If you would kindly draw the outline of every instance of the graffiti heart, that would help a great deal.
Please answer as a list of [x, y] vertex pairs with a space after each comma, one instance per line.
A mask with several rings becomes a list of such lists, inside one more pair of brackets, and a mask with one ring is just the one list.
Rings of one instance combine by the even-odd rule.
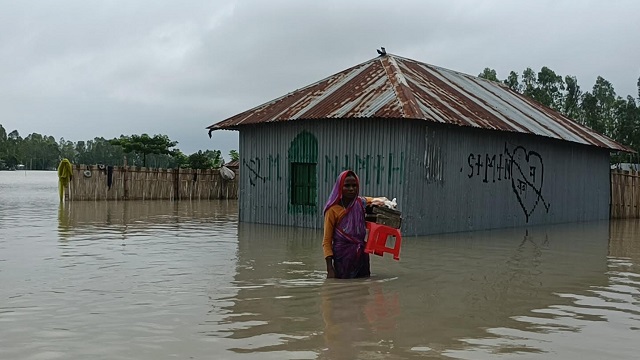
[[550, 205], [545, 200], [542, 194], [543, 183], [544, 179], [544, 165], [542, 157], [536, 151], [529, 151], [520, 145], [513, 149], [513, 154], [509, 154], [508, 149], [504, 150], [511, 159], [511, 179], [512, 189], [526, 217], [526, 222], [528, 222], [530, 217], [539, 205], [543, 206], [548, 214]]

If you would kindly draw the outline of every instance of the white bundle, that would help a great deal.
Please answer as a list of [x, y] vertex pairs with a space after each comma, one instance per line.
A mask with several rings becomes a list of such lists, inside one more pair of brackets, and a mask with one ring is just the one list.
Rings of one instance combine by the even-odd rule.
[[397, 203], [396, 198], [393, 198], [391, 201], [387, 200], [384, 201], [385, 206], [391, 209], [396, 209], [397, 207]]
[[222, 166], [219, 170], [220, 174], [224, 180], [233, 180], [235, 177], [235, 172], [232, 170], [224, 166]]

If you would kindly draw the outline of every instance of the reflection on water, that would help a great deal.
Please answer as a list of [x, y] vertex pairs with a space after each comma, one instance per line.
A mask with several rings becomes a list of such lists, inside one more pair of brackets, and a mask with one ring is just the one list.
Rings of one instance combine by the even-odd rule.
[[[637, 341], [640, 337], [640, 303], [639, 299], [640, 291], [638, 232], [640, 222], [635, 220], [611, 222], [608, 246], [609, 255], [606, 259], [605, 282], [594, 281], [583, 284], [579, 290], [558, 289], [555, 295], [570, 302], [565, 304], [558, 301], [548, 306], [534, 309], [530, 312], [513, 318], [522, 324], [517, 328], [492, 328], [487, 331], [498, 337], [472, 340], [467, 340], [488, 356], [481, 356], [477, 353], [457, 354], [460, 358], [490, 358], [492, 353], [533, 351], [547, 354], [553, 354], [560, 358], [574, 358], [581, 357], [591, 359], [611, 358], [628, 359], [637, 357]], [[631, 228], [635, 229], [635, 233], [627, 231]], [[614, 249], [626, 249], [621, 251]]]
[[488, 328], [486, 337], [463, 339], [469, 345], [468, 349], [445, 352], [450, 356], [457, 358], [476, 359], [492, 359], [497, 354], [507, 354], [520, 355], [524, 353], [541, 354], [540, 359], [552, 355], [557, 358], [615, 359], [630, 359], [637, 358], [638, 349], [637, 345], [640, 338], [640, 262], [639, 221], [618, 221], [610, 223], [609, 254], [607, 260], [606, 279], [604, 283], [587, 283], [581, 291], [567, 292], [560, 290], [554, 295], [570, 302], [562, 304], [558, 301], [545, 307], [533, 309], [527, 313], [512, 318], [519, 323], [517, 327], [500, 327]]
[[[325, 326], [324, 330], [325, 350], [320, 358], [333, 359], [375, 358], [383, 344], [383, 348], [394, 344], [384, 344], [398, 329], [397, 317], [400, 313], [399, 296], [397, 292], [385, 291], [380, 281], [365, 281], [354, 284], [327, 284], [321, 288], [321, 308]], [[390, 353], [386, 351], [385, 358], [388, 358]]]
[[167, 202], [76, 202], [59, 204], [54, 172], [0, 172], [0, 359], [161, 359], [371, 359], [444, 358], [479, 359], [500, 358], [634, 359], [640, 333], [640, 220], [601, 222], [405, 238], [400, 262], [388, 257], [372, 257], [372, 278], [353, 280], [325, 279], [320, 231], [237, 222], [237, 201]]
[[79, 201], [70, 203], [58, 204], [58, 234], [61, 241], [72, 238], [79, 232], [108, 230], [119, 234], [123, 240], [136, 235], [151, 231], [160, 236], [165, 233], [171, 234], [177, 231], [185, 230], [192, 234], [199, 234], [203, 231], [209, 233], [210, 229], [201, 229], [202, 225], [224, 225], [228, 231], [227, 235], [235, 236], [236, 226], [233, 222], [237, 220], [237, 201], [197, 202], [185, 201], [181, 202], [161, 201], [105, 201], [101, 202], [87, 201]]

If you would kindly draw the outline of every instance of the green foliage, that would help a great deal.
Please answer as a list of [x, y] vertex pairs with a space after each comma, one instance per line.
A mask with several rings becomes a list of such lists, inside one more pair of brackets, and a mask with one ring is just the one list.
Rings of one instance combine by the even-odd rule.
[[591, 93], [588, 92], [584, 94], [583, 105], [585, 124], [595, 130], [608, 136], [613, 137], [613, 129], [616, 125], [617, 119], [615, 119], [615, 107], [617, 104], [615, 92], [611, 83], [599, 76], [598, 77]]
[[58, 145], [60, 152], [60, 157], [62, 158], [66, 158], [68, 159], [73, 163], [75, 159], [75, 146], [73, 142], [65, 140], [64, 138], [61, 138], [58, 144]]
[[[239, 159], [239, 155], [238, 151], [234, 150], [230, 150], [229, 155], [231, 160], [229, 161], [238, 161]], [[639, 81], [640, 83], [640, 80]]]
[[511, 89], [517, 92], [521, 92], [521, 86], [518, 79], [519, 76], [517, 72], [511, 71], [508, 77], [504, 81], [505, 84]]
[[[624, 99], [616, 95], [615, 91], [611, 83], [602, 77], [598, 77], [591, 91], [583, 93], [575, 76], [565, 76], [564, 78], [547, 67], [542, 67], [538, 74], [529, 67], [523, 71], [521, 80], [517, 72], [511, 71], [509, 76], [502, 82], [511, 89], [535, 100], [544, 105], [556, 110], [566, 116], [640, 152], [640, 106], [631, 95]], [[486, 67], [479, 77], [493, 79], [494, 71]], [[625, 158], [629, 162], [628, 156], [623, 154], [615, 154], [612, 158], [613, 163]], [[637, 82], [638, 90], [638, 99], [640, 102], [640, 77]]]
[[562, 106], [563, 94], [561, 91], [565, 89], [563, 78], [547, 67], [543, 67], [537, 76], [537, 85], [534, 92], [534, 99], [543, 104], [556, 110], [560, 111]]
[[564, 96], [564, 100], [561, 111], [564, 115], [568, 117], [576, 120], [580, 118], [581, 114], [580, 108], [581, 104], [581, 100], [583, 95], [577, 82], [576, 77], [572, 76], [565, 76], [565, 83], [566, 95]]
[[527, 96], [534, 98], [535, 94], [536, 84], [536, 80], [535, 73], [532, 69], [528, 67], [523, 71], [522, 80], [523, 85], [522, 86], [522, 93]]
[[13, 168], [20, 164], [24, 164], [29, 169], [51, 169], [56, 167], [60, 152], [54, 138], [49, 136], [43, 136], [37, 133], [30, 134], [24, 140], [16, 129], [7, 134], [5, 129], [0, 124], [0, 161], [3, 167]]
[[168, 155], [172, 154], [171, 148], [176, 146], [179, 142], [172, 141], [165, 135], [155, 135], [152, 137], [146, 134], [136, 135], [127, 136], [121, 135], [119, 139], [114, 139], [110, 140], [111, 145], [121, 146], [126, 153], [131, 153], [142, 154], [143, 160], [143, 166], [146, 166], [147, 162], [147, 155], [152, 154]]
[[188, 156], [187, 163], [189, 168], [196, 169], [208, 169], [213, 168], [213, 161], [201, 150]]
[[[119, 166], [126, 164], [132, 166], [149, 166], [157, 168], [189, 167], [189, 158], [178, 149], [170, 149], [178, 143], [172, 141], [165, 135], [157, 135], [152, 138], [147, 135], [122, 136], [118, 139], [107, 140], [101, 137], [97, 137], [92, 140], [73, 142], [61, 138], [57, 143], [53, 137], [33, 133], [23, 139], [16, 129], [8, 133], [0, 123], [0, 169], [14, 167], [19, 164], [24, 164], [28, 170], [38, 170], [55, 169], [62, 158], [66, 158], [75, 164], [101, 164]], [[220, 156], [220, 150], [208, 150], [200, 153], [204, 154], [210, 163], [209, 167], [220, 167], [224, 161]], [[147, 147], [135, 147], [141, 144], [126, 148], [120, 144], [123, 138], [128, 140], [143, 139], [142, 143], [147, 142]], [[126, 144], [133, 144], [132, 140]], [[113, 145], [113, 141], [119, 145]]]
[[640, 149], [640, 132], [636, 129], [640, 128], [640, 112], [634, 98], [628, 95], [626, 100], [618, 99], [614, 107], [615, 112], [614, 117], [616, 120], [616, 125], [613, 129], [613, 137], [619, 141], [636, 149]]
[[207, 150], [206, 152], [205, 150], [205, 155], [210, 159], [213, 165], [213, 168], [219, 168], [223, 166], [225, 162], [221, 155], [221, 151], [220, 150], [216, 150], [210, 151], [212, 150]]
[[498, 82], [500, 80], [498, 80], [496, 71], [487, 67], [487, 68], [484, 69], [483, 72], [478, 75], [478, 77], [483, 78], [487, 80]]

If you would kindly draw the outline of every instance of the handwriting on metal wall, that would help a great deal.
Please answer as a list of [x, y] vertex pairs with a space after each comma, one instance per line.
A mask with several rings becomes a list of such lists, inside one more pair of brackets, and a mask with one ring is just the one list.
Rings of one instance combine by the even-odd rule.
[[243, 165], [248, 171], [250, 185], [255, 186], [260, 180], [264, 183], [267, 181], [276, 180], [281, 180], [280, 165], [280, 156], [279, 154], [275, 156], [269, 155], [266, 157], [265, 170], [264, 168], [265, 174], [262, 174], [262, 161], [260, 157], [255, 157], [248, 159], [243, 159]]
[[524, 213], [527, 222], [537, 207], [541, 204], [548, 214], [550, 206], [543, 197], [542, 192], [544, 177], [544, 163], [541, 155], [534, 151], [529, 151], [522, 146], [515, 146], [511, 152], [506, 142], [504, 152], [500, 154], [469, 154], [466, 161], [469, 167], [468, 178], [481, 178], [483, 183], [506, 181], [510, 181], [512, 190]]
[[351, 157], [349, 155], [339, 156], [330, 156], [326, 155], [324, 161], [324, 183], [333, 183], [341, 171], [348, 170], [353, 170], [360, 177], [360, 181], [366, 185], [373, 183], [378, 185], [385, 183], [390, 184], [394, 183], [403, 184], [404, 178], [403, 170], [404, 158], [404, 152], [400, 152], [400, 156], [390, 153], [386, 156], [380, 154], [374, 155], [361, 155], [357, 154]]
[[[404, 153], [402, 152], [398, 155], [391, 153], [384, 155], [343, 155], [325, 156], [323, 164], [317, 164], [323, 167], [325, 183], [333, 183], [341, 171], [349, 169], [354, 170], [359, 176], [363, 184], [381, 184], [385, 183], [390, 184], [394, 183], [403, 184], [404, 178], [403, 170], [404, 162]], [[279, 182], [282, 178], [281, 163], [281, 158], [279, 154], [277, 155], [268, 155], [266, 158], [254, 157], [242, 160], [243, 167], [247, 169], [250, 186], [256, 186], [259, 182], [264, 183], [275, 180]]]

